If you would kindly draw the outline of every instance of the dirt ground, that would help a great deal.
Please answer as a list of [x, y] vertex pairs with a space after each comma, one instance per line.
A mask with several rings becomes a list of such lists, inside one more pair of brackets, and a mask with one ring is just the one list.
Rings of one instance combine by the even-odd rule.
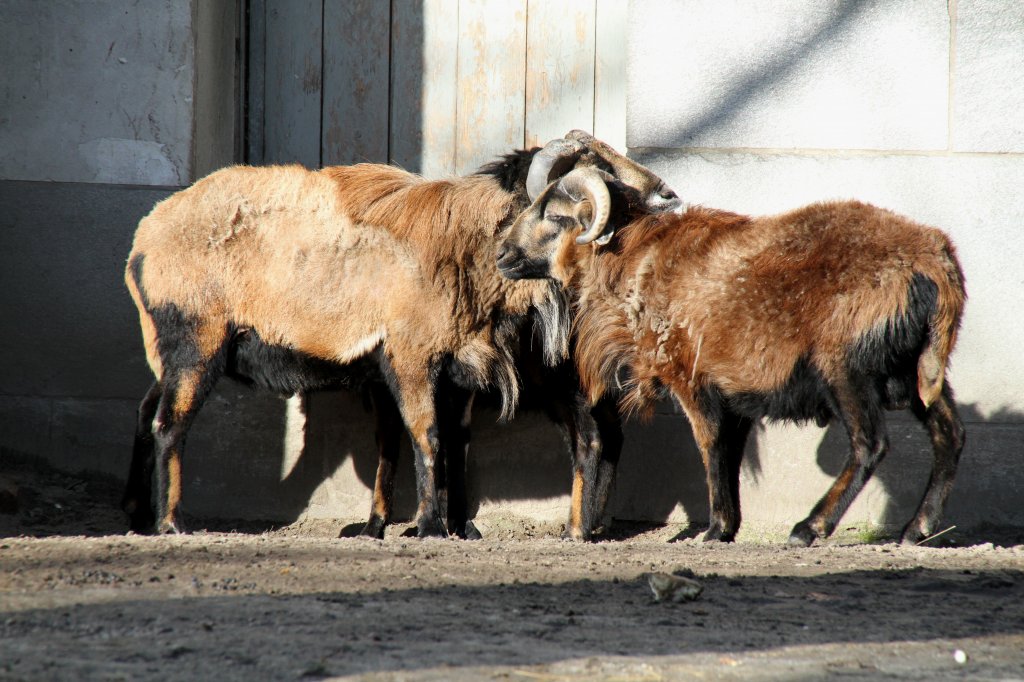
[[[685, 528], [617, 524], [600, 543], [578, 544], [558, 540], [559, 528], [500, 518], [482, 520], [483, 541], [419, 540], [401, 535], [408, 526], [395, 526], [383, 541], [336, 537], [345, 523], [305, 523], [267, 530], [251, 524], [198, 523], [212, 529], [178, 537], [129, 536], [117, 507], [117, 483], [4, 462], [0, 472], [0, 588], [0, 680], [197, 680], [318, 679], [351, 676], [372, 680], [468, 680], [881, 679], [1024, 680], [1024, 533], [1008, 529], [949, 533], [929, 547], [905, 548], [846, 530], [820, 546], [797, 550], [782, 547], [784, 536], [747, 539], [732, 545], [707, 545], [691, 539], [669, 542]], [[695, 602], [655, 602], [645, 574], [689, 569], [705, 589]]]

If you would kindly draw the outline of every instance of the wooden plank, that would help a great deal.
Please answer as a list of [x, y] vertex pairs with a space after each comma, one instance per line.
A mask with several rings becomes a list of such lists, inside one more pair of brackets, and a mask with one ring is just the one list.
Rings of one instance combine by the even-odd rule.
[[456, 171], [461, 174], [470, 173], [497, 156], [524, 145], [525, 113], [524, 97], [526, 38], [526, 0], [460, 0], [459, 11], [458, 81], [456, 159]]
[[623, 0], [596, 0], [596, 46], [594, 128], [593, 134], [622, 152], [626, 152], [626, 70], [628, 3]]
[[392, 10], [391, 71], [392, 87], [390, 113], [391, 118], [390, 145], [391, 162], [434, 179], [455, 174], [458, 29], [459, 4], [450, 0], [393, 0]]
[[250, 0], [241, 4], [243, 45], [242, 51], [245, 56], [240, 66], [240, 78], [244, 86], [244, 104], [239, 113], [241, 119], [238, 126], [241, 136], [241, 161], [251, 164], [262, 164], [264, 152], [264, 91], [266, 47], [265, 39], [266, 19], [266, 0]]
[[325, 165], [388, 161], [388, 122], [390, 3], [377, 0], [324, 0], [324, 77], [322, 161]]
[[564, 136], [568, 131], [577, 128], [593, 131], [594, 117], [595, 0], [529, 0], [526, 86], [525, 125], [525, 142], [527, 146], [542, 145], [551, 139]]
[[264, 158], [265, 163], [300, 163], [313, 169], [320, 165], [322, 14], [322, 0], [266, 0], [266, 51], [264, 129], [265, 133]]

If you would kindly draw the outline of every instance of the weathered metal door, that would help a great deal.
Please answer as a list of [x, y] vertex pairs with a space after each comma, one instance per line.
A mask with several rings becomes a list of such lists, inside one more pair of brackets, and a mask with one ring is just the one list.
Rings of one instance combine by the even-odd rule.
[[250, 163], [298, 162], [310, 167], [366, 161], [390, 162], [431, 177], [468, 173], [510, 149], [541, 144], [574, 128], [586, 129], [620, 148], [625, 146], [625, 0], [249, 0], [247, 159]]

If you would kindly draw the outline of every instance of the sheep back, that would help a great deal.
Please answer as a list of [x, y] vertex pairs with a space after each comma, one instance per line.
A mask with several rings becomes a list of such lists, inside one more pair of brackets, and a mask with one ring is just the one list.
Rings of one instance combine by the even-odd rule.
[[595, 394], [601, 392], [619, 370], [628, 366], [632, 393], [625, 403], [641, 409], [656, 395], [655, 384], [670, 376], [694, 389], [711, 383], [727, 394], [753, 393], [766, 394], [782, 389], [801, 360], [807, 361], [828, 380], [840, 374], [859, 340], [881, 334], [908, 310], [908, 293], [917, 274], [935, 283], [939, 294], [932, 326], [950, 333], [931, 333], [922, 354], [921, 398], [926, 402], [939, 392], [964, 302], [963, 277], [946, 234], [883, 209], [858, 202], [828, 202], [776, 216], [753, 218], [696, 207], [679, 216], [645, 217], [620, 232], [612, 246], [594, 255], [600, 263], [583, 271], [583, 279], [602, 279], [582, 288], [585, 292], [616, 289], [616, 297], [592, 296], [597, 305], [581, 304], [578, 351], [583, 377]]

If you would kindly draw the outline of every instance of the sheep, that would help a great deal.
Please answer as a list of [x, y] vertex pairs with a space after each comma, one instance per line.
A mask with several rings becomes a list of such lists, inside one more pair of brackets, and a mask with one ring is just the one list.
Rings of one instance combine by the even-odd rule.
[[[469, 177], [431, 182], [397, 168], [372, 163], [310, 171], [297, 166], [223, 168], [161, 202], [139, 224], [125, 272], [126, 284], [139, 312], [146, 358], [156, 378], [139, 407], [134, 448], [123, 503], [133, 531], [184, 532], [180, 511], [182, 454], [186, 432], [216, 380], [225, 375], [287, 394], [333, 385], [368, 389], [376, 409], [379, 464], [371, 516], [364, 533], [380, 536], [388, 519], [397, 445], [393, 427], [401, 417], [412, 439], [417, 463], [418, 535], [446, 535], [441, 496], [449, 478], [460, 495], [457, 471], [444, 471], [444, 455], [459, 458], [473, 391], [494, 388], [500, 393], [506, 417], [518, 401], [515, 348], [529, 319], [536, 325], [547, 364], [558, 365], [568, 353], [564, 298], [545, 283], [513, 283], [500, 277], [491, 258], [497, 233], [551, 180], [578, 164], [604, 168], [636, 187], [652, 210], [672, 209], [680, 202], [658, 177], [583, 132], [575, 131], [539, 150], [515, 153]], [[606, 429], [613, 437], [617, 424], [579, 400], [558, 415], [576, 439], [575, 478], [570, 535], [585, 538], [593, 525], [598, 470], [597, 457], [609, 459], [613, 474], [615, 453], [601, 454], [600, 438]], [[150, 504], [153, 468], [158, 486], [156, 515]], [[578, 381], [567, 395], [578, 394]]]
[[590, 401], [616, 389], [625, 413], [649, 412], [655, 399], [669, 393], [687, 416], [706, 469], [711, 519], [703, 540], [733, 541], [740, 525], [738, 474], [745, 442], [755, 419], [827, 422], [836, 417], [849, 433], [850, 452], [841, 474], [807, 517], [795, 525], [787, 542], [803, 547], [829, 535], [889, 449], [883, 409], [910, 409], [929, 433], [935, 451], [932, 475], [914, 518], [901, 530], [903, 543], [915, 543], [934, 533], [953, 482], [966, 434], [945, 375], [966, 299], [963, 274], [950, 239], [943, 232], [869, 204], [849, 200], [818, 203], [780, 215], [756, 218], [695, 206], [671, 215], [650, 215], [636, 208], [631, 191], [599, 171], [581, 168], [552, 183], [515, 222], [496, 252], [500, 271], [512, 279], [549, 278], [574, 294], [575, 360]]

